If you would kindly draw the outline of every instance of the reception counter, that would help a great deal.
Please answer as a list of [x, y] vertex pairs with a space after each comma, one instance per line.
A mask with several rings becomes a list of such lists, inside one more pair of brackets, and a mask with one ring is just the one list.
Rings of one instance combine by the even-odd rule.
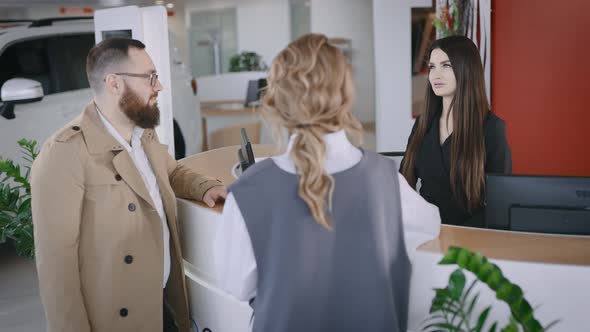
[[[435, 287], [440, 288], [446, 286], [450, 274], [457, 266], [442, 266], [437, 264], [449, 246], [460, 246], [483, 254], [502, 269], [504, 275], [511, 281], [521, 286], [527, 299], [535, 309], [535, 316], [544, 326], [556, 319], [562, 320], [550, 331], [588, 331], [587, 317], [590, 311], [590, 237], [546, 235], [460, 227], [443, 225], [438, 238], [422, 244], [420, 240], [405, 237], [412, 266], [408, 331], [420, 331], [423, 320], [427, 318]], [[252, 312], [247, 303], [237, 301], [223, 292], [216, 284], [213, 257], [213, 247], [217, 225], [221, 217], [222, 203], [211, 209], [204, 204], [178, 198], [178, 215], [180, 224], [191, 313], [198, 327], [198, 331], [225, 332], [248, 332]], [[181, 163], [200, 172], [217, 178], [227, 185], [236, 180], [230, 170], [236, 165], [238, 145], [209, 151], [183, 159]], [[480, 284], [473, 294], [480, 292], [476, 314], [489, 305], [494, 305], [487, 322], [498, 321], [501, 327], [508, 322], [510, 313], [507, 305], [497, 300], [491, 290]], [[273, 146], [255, 145], [253, 149], [256, 157], [266, 157], [274, 155], [278, 152]], [[467, 271], [468, 281], [473, 280], [473, 276]]]

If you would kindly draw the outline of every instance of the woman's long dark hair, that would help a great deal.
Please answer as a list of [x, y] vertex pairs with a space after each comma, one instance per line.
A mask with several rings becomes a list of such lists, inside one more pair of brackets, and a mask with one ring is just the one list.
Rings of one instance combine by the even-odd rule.
[[[489, 111], [485, 90], [484, 72], [478, 49], [471, 40], [463, 36], [453, 36], [436, 40], [429, 49], [429, 57], [434, 49], [441, 49], [449, 58], [457, 82], [455, 94], [451, 102], [453, 130], [451, 137], [450, 181], [453, 194], [457, 200], [466, 210], [471, 212], [483, 206], [484, 202], [485, 151], [483, 122]], [[436, 96], [429, 81], [426, 95], [425, 112], [417, 118], [418, 123], [407, 148], [402, 169], [402, 173], [411, 186], [416, 187], [415, 165], [417, 154], [429, 126], [442, 109], [442, 97]]]

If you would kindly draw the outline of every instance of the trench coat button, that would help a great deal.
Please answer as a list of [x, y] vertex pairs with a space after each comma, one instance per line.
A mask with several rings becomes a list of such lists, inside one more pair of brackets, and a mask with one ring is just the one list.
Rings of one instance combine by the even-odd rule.
[[133, 256], [129, 255], [126, 255], [124, 258], [125, 263], [127, 264], [131, 264], [133, 261]]
[[74, 126], [71, 128], [75, 131], [79, 131], [80, 129], [80, 127], [78, 126]]
[[132, 212], [136, 210], [136, 205], [134, 203], [130, 203], [128, 206], [128, 210]]
[[115, 180], [117, 181], [121, 181], [122, 179], [122, 177], [118, 174], [115, 175]]
[[128, 315], [128, 310], [126, 308], [122, 308], [121, 310], [120, 308], [120, 316], [123, 317], [127, 317]]

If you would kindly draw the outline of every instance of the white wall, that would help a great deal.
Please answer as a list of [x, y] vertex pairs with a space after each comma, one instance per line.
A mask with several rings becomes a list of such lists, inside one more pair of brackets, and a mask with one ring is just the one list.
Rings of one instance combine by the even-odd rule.
[[431, 0], [374, 0], [373, 9], [375, 60], [376, 129], [377, 151], [405, 151], [407, 141], [414, 121], [411, 117], [412, 87], [411, 74], [411, 7], [431, 7]]
[[274, 58], [290, 41], [290, 27], [289, 4], [287, 0], [259, 0], [257, 1], [241, 0], [237, 9], [238, 47], [240, 51], [252, 50], [262, 55], [263, 59], [269, 66]]
[[[375, 66], [373, 38], [373, 17], [371, 0], [311, 0], [311, 32], [326, 34], [329, 38], [338, 37], [351, 39], [352, 53], [352, 62], [354, 78], [356, 83], [357, 97], [353, 112], [362, 122], [370, 122], [375, 121]], [[400, 0], [385, 0], [389, 2], [397, 2]]]
[[202, 11], [215, 9], [232, 8], [236, 8], [238, 47], [238, 52], [245, 51], [254, 51], [261, 55], [264, 61], [269, 65], [279, 51], [286, 47], [290, 40], [290, 30], [289, 5], [288, 0], [195, 0], [187, 1], [185, 9], [186, 25], [188, 30], [190, 23], [190, 14], [194, 11]]
[[[325, 34], [329, 37], [340, 37], [352, 39], [352, 58], [355, 81], [357, 85], [357, 99], [354, 109], [354, 114], [363, 122], [375, 122], [375, 63], [373, 39], [373, 13], [371, 0], [310, 0], [311, 22], [311, 31]], [[185, 12], [187, 28], [191, 11], [231, 8], [236, 8], [237, 20], [238, 47], [239, 51], [246, 50], [254, 51], [262, 55], [265, 62], [269, 65], [278, 52], [284, 48], [290, 41], [290, 27], [289, 0], [194, 0], [187, 3]]]
[[198, 78], [199, 95], [200, 101], [241, 100], [245, 100], [246, 98], [248, 83], [249, 80], [255, 80], [266, 77], [266, 72], [237, 72], [235, 73], [226, 73], [218, 75], [202, 76]]
[[173, 33], [175, 38], [174, 43], [178, 49], [182, 61], [186, 64], [190, 64], [189, 58], [188, 39], [185, 18], [186, 20], [185, 11], [185, 7], [184, 2], [180, 1], [175, 1], [175, 7], [173, 8], [174, 16], [168, 17], [168, 25], [169, 31]]

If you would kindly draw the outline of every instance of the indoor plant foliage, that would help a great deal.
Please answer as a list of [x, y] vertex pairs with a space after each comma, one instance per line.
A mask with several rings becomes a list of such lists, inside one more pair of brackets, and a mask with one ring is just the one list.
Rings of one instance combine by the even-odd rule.
[[254, 71], [263, 71], [267, 69], [266, 64], [262, 60], [261, 56], [254, 52], [245, 51], [230, 57], [230, 65], [229, 72]]
[[473, 5], [471, 0], [450, 0], [443, 4], [439, 4], [437, 15], [433, 23], [436, 29], [440, 34], [439, 38], [455, 35], [465, 35], [468, 28], [474, 24], [470, 20], [472, 11], [474, 10]]
[[[435, 289], [435, 296], [432, 301], [430, 312], [430, 317], [425, 320], [423, 331], [434, 331], [479, 332], [484, 331], [484, 327], [492, 306], [488, 306], [477, 315], [477, 319], [471, 319], [475, 314], [474, 309], [480, 294], [471, 294], [477, 282], [485, 283], [491, 290], [495, 292], [496, 298], [504, 302], [509, 306], [511, 314], [510, 321], [505, 327], [499, 327], [498, 322], [493, 322], [485, 332], [517, 332], [521, 331], [528, 332], [545, 331], [558, 321], [553, 322], [544, 328], [534, 316], [534, 310], [524, 297], [522, 289], [508, 280], [497, 265], [490, 263], [485, 257], [478, 253], [473, 253], [466, 249], [458, 247], [450, 247], [447, 253], [438, 264], [445, 265], [454, 264], [460, 266], [450, 276], [447, 287]], [[475, 275], [474, 281], [466, 288], [466, 278], [463, 270], [469, 271]]]
[[0, 158], [0, 243], [4, 243], [10, 240], [14, 245], [18, 255], [34, 259], [34, 247], [33, 228], [31, 208], [31, 190], [29, 180], [32, 162], [38, 154], [37, 145], [36, 141], [23, 139], [17, 142], [20, 145], [26, 161], [26, 166], [22, 170], [20, 165], [11, 160]]

